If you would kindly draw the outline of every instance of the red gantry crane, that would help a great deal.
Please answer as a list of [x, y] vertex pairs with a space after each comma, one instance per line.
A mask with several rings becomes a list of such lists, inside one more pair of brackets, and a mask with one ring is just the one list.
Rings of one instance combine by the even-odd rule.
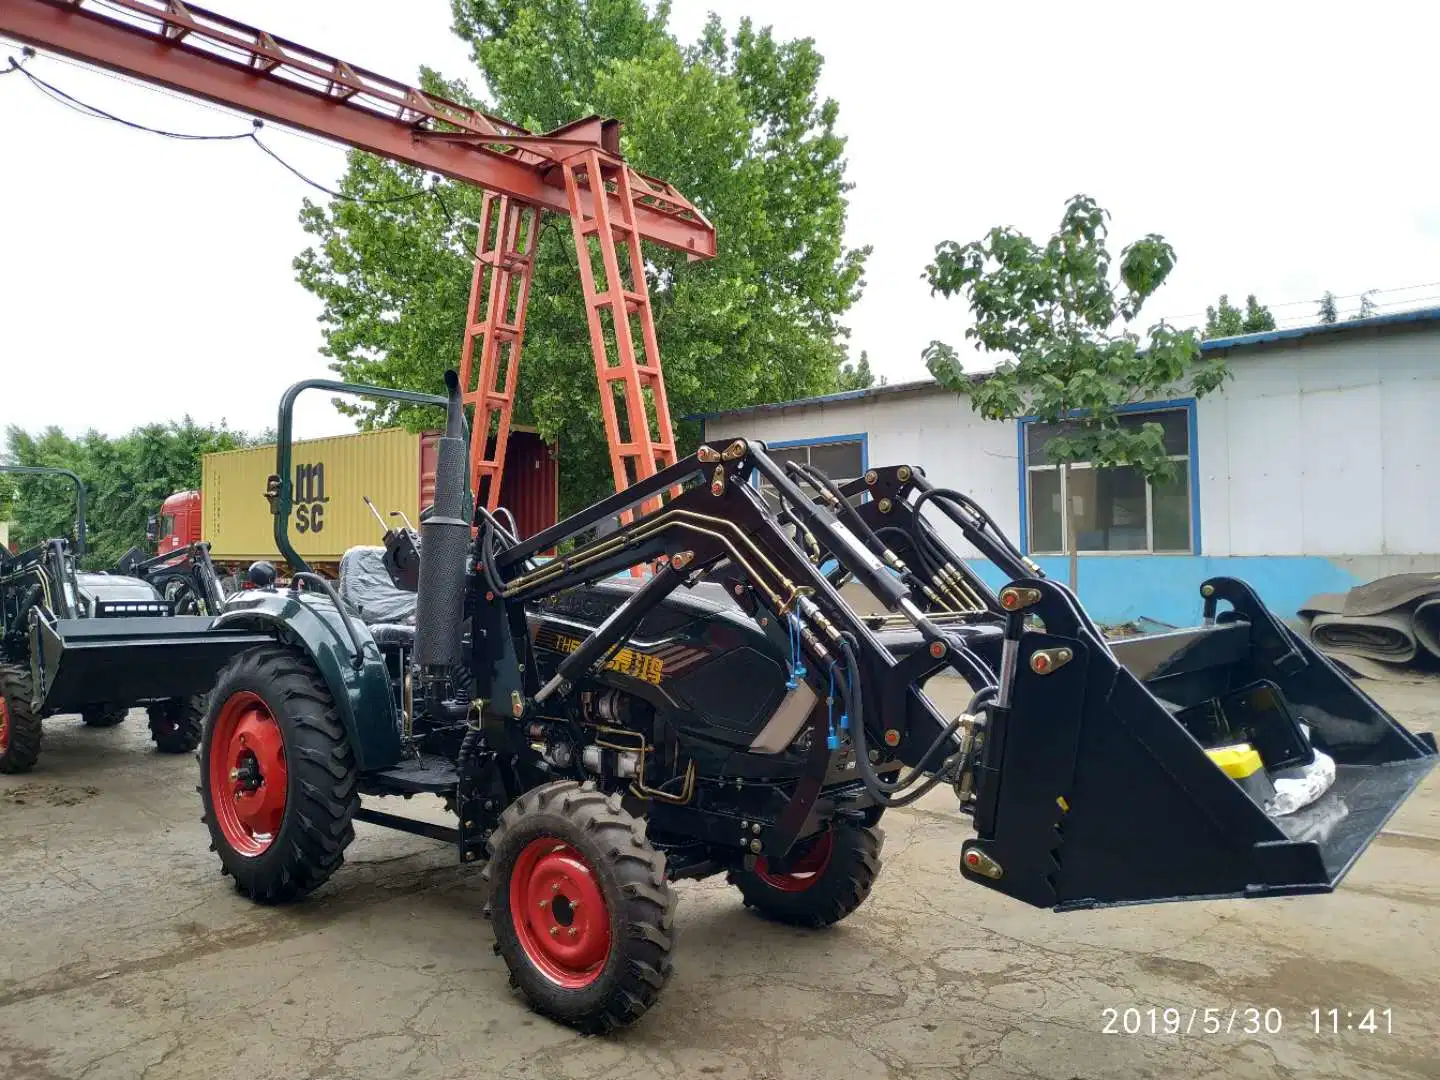
[[[465, 403], [473, 407], [471, 471], [477, 498], [494, 510], [498, 501], [523, 340], [527, 302], [541, 214], [548, 211], [566, 214], [572, 226], [616, 490], [651, 476], [677, 459], [640, 243], [646, 239], [700, 260], [716, 255], [714, 226], [673, 187], [630, 168], [619, 154], [619, 122], [591, 116], [542, 135], [179, 0], [0, 0], [0, 35], [299, 129], [484, 189], [460, 369]], [[494, 425], [493, 450], [486, 442]]]

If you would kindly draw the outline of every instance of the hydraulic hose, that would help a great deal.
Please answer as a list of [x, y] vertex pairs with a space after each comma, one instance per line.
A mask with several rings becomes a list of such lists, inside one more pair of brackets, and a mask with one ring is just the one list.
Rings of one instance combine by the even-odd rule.
[[498, 597], [504, 595], [504, 589], [499, 579], [498, 568], [495, 563], [495, 542], [497, 538], [497, 529], [493, 523], [487, 521], [481, 541], [481, 565], [488, 589]]
[[935, 562], [922, 546], [922, 537], [913, 536], [904, 528], [894, 525], [888, 525], [875, 530], [877, 537], [882, 537], [887, 534], [895, 534], [905, 539], [920, 567], [932, 578], [939, 578], [939, 568]]
[[832, 480], [822, 472], [806, 464], [791, 461], [787, 466], [793, 471], [798, 471], [815, 485], [831, 494], [837, 502], [840, 515], [845, 518], [860, 537], [868, 537], [874, 540], [877, 545], [883, 548], [883, 543], [850, 503]]
[[504, 508], [499, 508], [498, 513], [504, 513], [510, 520], [512, 528], [508, 529], [484, 507], [478, 507], [475, 514], [484, 520], [485, 526], [480, 541], [481, 568], [485, 577], [487, 588], [498, 596], [503, 596], [505, 591], [499, 579], [498, 567], [495, 562], [495, 549], [497, 540], [503, 540], [513, 545], [518, 543], [518, 526], [515, 526], [513, 516]]
[[[857, 766], [867, 790], [880, 805], [887, 808], [902, 807], [917, 801], [944, 780], [943, 773], [937, 771], [914, 790], [910, 791], [929, 766], [932, 758], [958, 730], [961, 721], [959, 716], [944, 729], [904, 779], [894, 782], [884, 780], [875, 771], [869, 757], [863, 714], [863, 696], [854, 694], [853, 687], [859, 683], [858, 663], [848, 636], [842, 635], [839, 648], [845, 660], [847, 678], [841, 681], [840, 689], [850, 720], [850, 728], [855, 748]], [[964, 713], [970, 713], [995, 691], [993, 687], [987, 687], [974, 695]]]
[[[1026, 568], [1025, 557], [1009, 538], [983, 509], [962, 493], [951, 489], [931, 488], [920, 493], [912, 507], [914, 513], [918, 515], [926, 501], [932, 499], [942, 500], [968, 512], [975, 517], [988, 537], [1020, 566]], [[929, 543], [929, 539], [924, 537], [924, 542]]]

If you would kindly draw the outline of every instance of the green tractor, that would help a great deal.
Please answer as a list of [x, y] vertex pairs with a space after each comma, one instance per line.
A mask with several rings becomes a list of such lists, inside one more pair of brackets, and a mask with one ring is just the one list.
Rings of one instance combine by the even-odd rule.
[[[1436, 761], [1434, 738], [1408, 733], [1234, 579], [1214, 578], [1201, 588], [1202, 623], [1190, 629], [1109, 643], [1064, 585], [1045, 578], [966, 495], [932, 486], [918, 467], [900, 464], [841, 479], [771, 457], [757, 441], [709, 442], [678, 464], [538, 534], [522, 538], [506, 515], [470, 505], [466, 419], [453, 371], [444, 397], [315, 380], [293, 386], [281, 404], [273, 506], [277, 547], [292, 566], [305, 566], [289, 541], [291, 409], [307, 387], [445, 407], [433, 503], [418, 529], [387, 528], [379, 558], [389, 589], [414, 596], [414, 615], [364, 616], [376, 583], [355, 559], [336, 585], [303, 569], [282, 590], [267, 566], [252, 566], [252, 589], [231, 600], [214, 625], [263, 639], [228, 661], [210, 694], [200, 755], [203, 810], [218, 861], [242, 894], [264, 904], [299, 899], [333, 876], [361, 820], [454, 844], [460, 862], [483, 865], [496, 950], [536, 1009], [588, 1033], [632, 1023], [656, 1002], [672, 970], [677, 880], [724, 876], [742, 902], [774, 920], [818, 928], [839, 922], [865, 902], [880, 870], [883, 814], [944, 785], [976, 829], [958, 850], [960, 874], [976, 884], [1052, 910], [1178, 900], [1288, 896], [1329, 891]], [[995, 593], [942, 540], [931, 515], [944, 517], [1012, 579]], [[437, 795], [455, 816], [446, 826], [378, 809], [372, 799]], [[924, 688], [938, 676], [964, 680], [969, 705], [943, 712]], [[861, 616], [839, 592], [852, 579], [886, 606], [885, 616]]]
[[[0, 472], [65, 479], [74, 485], [76, 510], [74, 536], [49, 539], [17, 555], [0, 549], [0, 773], [23, 773], [34, 767], [40, 756], [44, 717], [77, 712], [88, 727], [107, 728], [123, 723], [132, 707], [145, 707], [155, 748], [166, 753], [192, 752], [198, 745], [207, 692], [219, 667], [234, 654], [261, 640], [239, 632], [211, 633], [211, 625], [223, 602], [206, 544], [197, 544], [152, 559], [133, 549], [112, 572], [93, 572], [79, 569], [86, 550], [85, 487], [78, 475], [66, 469], [0, 465]], [[177, 615], [166, 591], [182, 590], [206, 615]]]

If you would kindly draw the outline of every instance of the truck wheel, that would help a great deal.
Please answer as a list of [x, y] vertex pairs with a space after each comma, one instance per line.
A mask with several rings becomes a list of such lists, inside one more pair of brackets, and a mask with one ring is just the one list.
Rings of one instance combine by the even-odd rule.
[[17, 665], [0, 665], [0, 773], [22, 773], [31, 769], [38, 759], [41, 745], [42, 729], [41, 721], [32, 708], [31, 679], [29, 671]]
[[175, 754], [193, 752], [200, 743], [206, 706], [206, 696], [202, 694], [152, 705], [147, 708], [151, 737], [160, 752]]
[[251, 649], [231, 661], [218, 677], [205, 718], [200, 757], [204, 819], [224, 872], [233, 876], [238, 891], [259, 903], [280, 903], [300, 898], [324, 883], [343, 862], [343, 853], [354, 837], [352, 821], [359, 806], [355, 758], [341, 716], [321, 676], [306, 656], [277, 645]]
[[753, 870], [731, 871], [727, 880], [739, 888], [745, 905], [772, 919], [797, 926], [824, 927], [836, 923], [856, 910], [867, 898], [879, 869], [883, 834], [879, 829], [838, 823], [809, 842], [793, 855], [786, 870], [772, 869], [763, 856], [757, 858]]
[[94, 728], [109, 728], [114, 727], [123, 722], [128, 716], [128, 709], [124, 707], [91, 706], [82, 710], [81, 717], [82, 721], [86, 726]]
[[664, 857], [646, 839], [644, 822], [623, 810], [620, 795], [606, 796], [591, 784], [566, 781], [543, 785], [524, 794], [505, 811], [489, 841], [491, 854], [482, 876], [491, 889], [484, 913], [493, 922], [497, 950], [508, 966], [511, 978], [538, 1011], [589, 1035], [603, 1033], [634, 1022], [654, 1003], [669, 976], [676, 897], [666, 878]]

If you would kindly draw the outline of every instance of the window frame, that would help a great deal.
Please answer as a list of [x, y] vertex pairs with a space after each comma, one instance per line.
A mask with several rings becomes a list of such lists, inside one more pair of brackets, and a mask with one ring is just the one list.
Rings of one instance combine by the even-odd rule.
[[[762, 440], [767, 451], [788, 450], [818, 446], [852, 443], [860, 445], [860, 476], [868, 470], [868, 433], [855, 433], [777, 441]], [[763, 480], [758, 471], [752, 476], [752, 484], [763, 496], [764, 492]], [[862, 496], [862, 501], [869, 496]]]
[[[1146, 549], [1078, 551], [1079, 556], [1197, 556], [1202, 553], [1200, 519], [1198, 452], [1198, 436], [1196, 420], [1196, 398], [1185, 398], [1123, 406], [1114, 411], [1125, 414], [1139, 414], [1184, 411], [1186, 418], [1187, 453], [1169, 455], [1170, 460], [1184, 462], [1188, 486], [1189, 514], [1189, 549], [1185, 551], [1154, 551], [1153, 485], [1146, 480], [1145, 513]], [[1023, 554], [1044, 557], [1069, 558], [1070, 551], [1033, 551], [1030, 544], [1029, 485], [1031, 472], [1060, 471], [1061, 505], [1065, 506], [1065, 480], [1063, 471], [1056, 464], [1028, 465], [1027, 438], [1030, 426], [1041, 421], [1036, 416], [1025, 416], [1017, 421], [1017, 462], [1018, 470], [1020, 547]], [[1093, 469], [1093, 463], [1081, 462], [1070, 465], [1075, 469]], [[1071, 411], [1065, 420], [1083, 415], [1080, 411]], [[1062, 523], [1062, 550], [1065, 543], [1065, 530]]]

